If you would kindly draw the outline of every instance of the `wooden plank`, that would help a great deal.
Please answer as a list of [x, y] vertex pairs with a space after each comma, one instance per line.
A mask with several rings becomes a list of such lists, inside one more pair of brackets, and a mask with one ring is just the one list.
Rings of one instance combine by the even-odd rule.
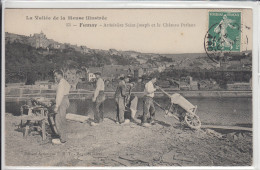
[[202, 125], [201, 128], [203, 129], [207, 128], [212, 129], [219, 129], [234, 130], [248, 131], [252, 132], [252, 128], [245, 127], [235, 126], [229, 126], [215, 125]]
[[39, 116], [31, 115], [33, 116], [26, 115], [22, 115], [24, 116], [20, 116], [21, 120], [25, 120], [26, 122], [26, 120], [35, 121], [40, 121], [45, 119], [47, 118], [43, 116]]
[[87, 121], [89, 118], [88, 116], [79, 115], [70, 113], [66, 114], [66, 119], [69, 120], [75, 121], [82, 122], [82, 123]]

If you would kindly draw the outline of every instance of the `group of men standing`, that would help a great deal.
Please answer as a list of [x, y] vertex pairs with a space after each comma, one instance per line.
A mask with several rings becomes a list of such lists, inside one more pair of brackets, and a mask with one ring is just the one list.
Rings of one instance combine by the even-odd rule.
[[[122, 76], [119, 78], [119, 82], [114, 95], [116, 106], [116, 124], [124, 124], [128, 123], [125, 117], [125, 113], [127, 110], [130, 111], [130, 121], [137, 123], [135, 116], [137, 111], [138, 98], [131, 95], [132, 90], [136, 84], [129, 81], [133, 76], [129, 75], [127, 76]], [[65, 143], [67, 139], [66, 134], [66, 111], [69, 106], [69, 101], [68, 96], [70, 88], [69, 84], [63, 77], [63, 72], [58, 70], [54, 72], [55, 79], [58, 81], [58, 86], [56, 94], [56, 104], [54, 110], [56, 114], [55, 118], [55, 122], [60, 141], [56, 142], [57, 144], [61, 143]], [[153, 101], [154, 93], [157, 89], [155, 85], [156, 79], [154, 76], [149, 82], [145, 84], [143, 104], [143, 110], [142, 125], [146, 127], [151, 126], [154, 122], [155, 113], [155, 109]], [[104, 112], [105, 92], [104, 94], [105, 86], [104, 81], [101, 76], [101, 72], [95, 72], [96, 80], [96, 87], [93, 96], [92, 101], [94, 104], [94, 120], [90, 125], [95, 126], [102, 122], [104, 118]]]
[[129, 119], [133, 122], [136, 122], [135, 117], [135, 116], [137, 109], [137, 104], [138, 100], [137, 97], [133, 98], [131, 98], [131, 92], [134, 87], [134, 83], [129, 83], [130, 78], [132, 78], [129, 74], [128, 76], [124, 76], [120, 77], [120, 80], [116, 89], [115, 96], [116, 108], [117, 112], [116, 117], [116, 123], [120, 124], [124, 124], [127, 123], [124, 118], [125, 116], [125, 110], [128, 109], [129, 109], [131, 113], [131, 118]]

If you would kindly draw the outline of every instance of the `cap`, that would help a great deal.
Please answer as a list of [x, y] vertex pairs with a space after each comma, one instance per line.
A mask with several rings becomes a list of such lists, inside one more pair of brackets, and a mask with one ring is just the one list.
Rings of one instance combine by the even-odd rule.
[[126, 77], [125, 76], [124, 74], [120, 74], [118, 77], [118, 79], [122, 80]]

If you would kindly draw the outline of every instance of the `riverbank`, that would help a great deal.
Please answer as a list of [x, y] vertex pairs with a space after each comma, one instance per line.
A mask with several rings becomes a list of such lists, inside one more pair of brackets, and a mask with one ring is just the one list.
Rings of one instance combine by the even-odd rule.
[[67, 166], [102, 167], [115, 166], [119, 167], [160, 166], [252, 166], [252, 133], [246, 132], [239, 132], [237, 131], [220, 133], [206, 129], [193, 131], [187, 128], [181, 127], [177, 120], [164, 117], [158, 114], [156, 124], [148, 128], [143, 127], [138, 124], [132, 123], [121, 125], [116, 124], [112, 118], [105, 118], [104, 122], [98, 126], [90, 126], [89, 123], [68, 122], [68, 136], [69, 140], [63, 145], [52, 145], [50, 133], [47, 135], [47, 139], [43, 141], [39, 133], [34, 131], [24, 140], [22, 130], [18, 128], [20, 121], [19, 116], [14, 116], [9, 113], [5, 113], [5, 155], [6, 165], [11, 166]]
[[[5, 91], [5, 97], [6, 101], [21, 101], [26, 100], [30, 98], [41, 97], [49, 98], [50, 99], [54, 99], [56, 91], [55, 90], [37, 89], [17, 88], [6, 88]], [[252, 91], [168, 91], [170, 94], [177, 93], [181, 94], [182, 96], [191, 98], [194, 97], [205, 97], [216, 98], [241, 97], [252, 98]], [[77, 90], [75, 91], [71, 91], [69, 95], [70, 100], [71, 99], [89, 99], [93, 96], [93, 92], [92, 91], [84, 90]], [[107, 98], [113, 98], [114, 96], [114, 92], [105, 92]], [[134, 92], [132, 93], [138, 97], [143, 97], [143, 92]], [[161, 92], [156, 92], [155, 95], [157, 97], [161, 97], [165, 96], [165, 94]]]

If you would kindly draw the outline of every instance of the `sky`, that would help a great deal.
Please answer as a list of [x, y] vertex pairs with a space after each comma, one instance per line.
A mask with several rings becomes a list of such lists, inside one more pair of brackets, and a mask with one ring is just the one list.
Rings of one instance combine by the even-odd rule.
[[[5, 9], [5, 32], [13, 33], [23, 35], [32, 35], [36, 33], [44, 32], [48, 38], [63, 43], [68, 43], [86, 46], [93, 49], [101, 49], [105, 50], [112, 49], [126, 51], [130, 50], [147, 53], [160, 53], [164, 54], [183, 53], [204, 53], [204, 38], [209, 28], [208, 15], [208, 11], [222, 11], [218, 9], [130, 9]], [[241, 38], [241, 50], [252, 49], [252, 30], [242, 28]], [[252, 11], [248, 9], [234, 9], [230, 10], [226, 9], [224, 11], [242, 12], [242, 24], [248, 27], [252, 28]], [[87, 20], [86, 16], [95, 17], [103, 17], [104, 20]], [[75, 20], [78, 17], [84, 18], [84, 20]], [[70, 15], [74, 20], [69, 20]], [[248, 44], [245, 43], [248, 36]]]

